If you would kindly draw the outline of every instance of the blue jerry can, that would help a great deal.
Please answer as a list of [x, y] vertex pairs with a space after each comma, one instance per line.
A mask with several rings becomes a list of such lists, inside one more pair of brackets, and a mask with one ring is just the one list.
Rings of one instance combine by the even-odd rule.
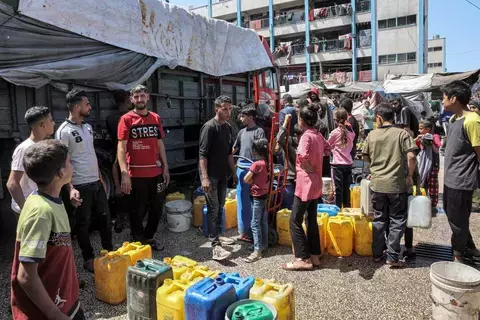
[[226, 283], [230, 283], [234, 286], [236, 293], [237, 301], [249, 298], [249, 293], [255, 282], [255, 278], [251, 276], [249, 277], [242, 277], [237, 273], [220, 273], [217, 278], [223, 278]]

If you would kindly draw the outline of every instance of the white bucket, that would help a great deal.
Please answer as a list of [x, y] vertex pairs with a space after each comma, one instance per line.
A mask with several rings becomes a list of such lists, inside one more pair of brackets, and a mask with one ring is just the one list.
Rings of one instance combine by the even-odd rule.
[[460, 320], [475, 320], [479, 319], [480, 309], [480, 272], [469, 266], [455, 262], [438, 262], [433, 264], [430, 269], [430, 277], [432, 284], [431, 290], [432, 308], [432, 319], [437, 320], [451, 320], [455, 319]]
[[184, 232], [188, 230], [191, 226], [192, 214], [192, 203], [188, 201], [184, 200], [174, 200], [176, 201], [171, 201], [165, 204], [166, 212], [167, 219], [168, 229], [173, 232]]

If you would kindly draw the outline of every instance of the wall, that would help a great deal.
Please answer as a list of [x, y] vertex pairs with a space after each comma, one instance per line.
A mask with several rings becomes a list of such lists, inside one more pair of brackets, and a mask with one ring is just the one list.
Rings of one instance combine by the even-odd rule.
[[377, 0], [377, 16], [378, 20], [386, 19], [391, 18], [411, 15], [418, 14], [418, 0]]
[[445, 72], [446, 68], [445, 53], [446, 46], [445, 45], [446, 42], [444, 37], [439, 39], [430, 39], [428, 42], [428, 46], [429, 48], [438, 47], [442, 47], [442, 51], [436, 51], [428, 52], [428, 63], [437, 63], [441, 62], [443, 67], [428, 68], [428, 72], [430, 73], [439, 72]]
[[[237, 4], [236, 0], [229, 0], [216, 3], [212, 4], [212, 17], [219, 19], [223, 19], [232, 18], [236, 16], [236, 8]], [[268, 12], [268, 0], [241, 0], [242, 12], [248, 12], [254, 10], [258, 12]], [[303, 1], [293, 0], [274, 0], [274, 6], [276, 7], [280, 5], [286, 5], [290, 6], [303, 5]], [[190, 10], [191, 12], [206, 16], [208, 15], [208, 11], [207, 6], [203, 6]]]

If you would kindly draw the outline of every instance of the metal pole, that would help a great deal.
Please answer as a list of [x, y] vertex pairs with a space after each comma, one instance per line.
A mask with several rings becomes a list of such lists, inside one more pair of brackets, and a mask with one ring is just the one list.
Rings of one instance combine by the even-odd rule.
[[241, 4], [241, 0], [237, 0], [237, 25], [238, 27], [242, 27], [242, 21]]
[[425, 4], [424, 0], [419, 0], [419, 16], [418, 27], [419, 37], [418, 66], [418, 73], [421, 74], [425, 73], [424, 67], [425, 55]]
[[271, 52], [274, 52], [275, 48], [274, 29], [274, 19], [273, 14], [274, 16], [273, 7], [273, 0], [269, 0], [269, 24], [270, 42], [270, 48]]
[[370, 8], [371, 14], [371, 33], [372, 37], [371, 50], [371, 55], [372, 81], [377, 81], [377, 4], [376, 6], [377, 0], [371, 0]]
[[352, 79], [354, 82], [357, 81], [357, 37], [356, 16], [356, 4], [357, 0], [351, 0], [352, 14], [352, 22], [351, 26], [352, 30]]
[[310, 53], [308, 52], [308, 48], [310, 45], [310, 41], [309, 28], [310, 30], [309, 21], [309, 2], [308, 0], [304, 0], [304, 8], [305, 14], [304, 12], [305, 18], [305, 50], [306, 66], [306, 70], [307, 82], [311, 82], [311, 70]]
[[212, 0], [208, 0], [208, 17], [211, 18], [212, 18]]

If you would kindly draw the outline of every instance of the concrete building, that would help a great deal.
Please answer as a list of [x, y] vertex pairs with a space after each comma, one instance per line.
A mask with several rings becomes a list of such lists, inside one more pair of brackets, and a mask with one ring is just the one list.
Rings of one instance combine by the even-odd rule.
[[[327, 81], [337, 82], [383, 80], [386, 74], [414, 74], [427, 72], [428, 28], [427, 24], [428, 0], [308, 0], [310, 10], [305, 10], [303, 0], [273, 0], [273, 24], [269, 20], [269, 0], [227, 0], [214, 3], [211, 8], [211, 17], [237, 23], [237, 6], [241, 7], [241, 25], [256, 30], [259, 34], [269, 39], [273, 33], [274, 54], [282, 72], [282, 83], [286, 81], [292, 83], [305, 82], [308, 77], [308, 69], [310, 69], [310, 80], [316, 80], [321, 78]], [[191, 9], [193, 13], [209, 16], [208, 5]], [[306, 38], [306, 25], [309, 25], [309, 42]]]
[[446, 65], [446, 39], [442, 38], [438, 35], [434, 35], [433, 39], [429, 39], [428, 44], [428, 73], [436, 73], [447, 72]]

